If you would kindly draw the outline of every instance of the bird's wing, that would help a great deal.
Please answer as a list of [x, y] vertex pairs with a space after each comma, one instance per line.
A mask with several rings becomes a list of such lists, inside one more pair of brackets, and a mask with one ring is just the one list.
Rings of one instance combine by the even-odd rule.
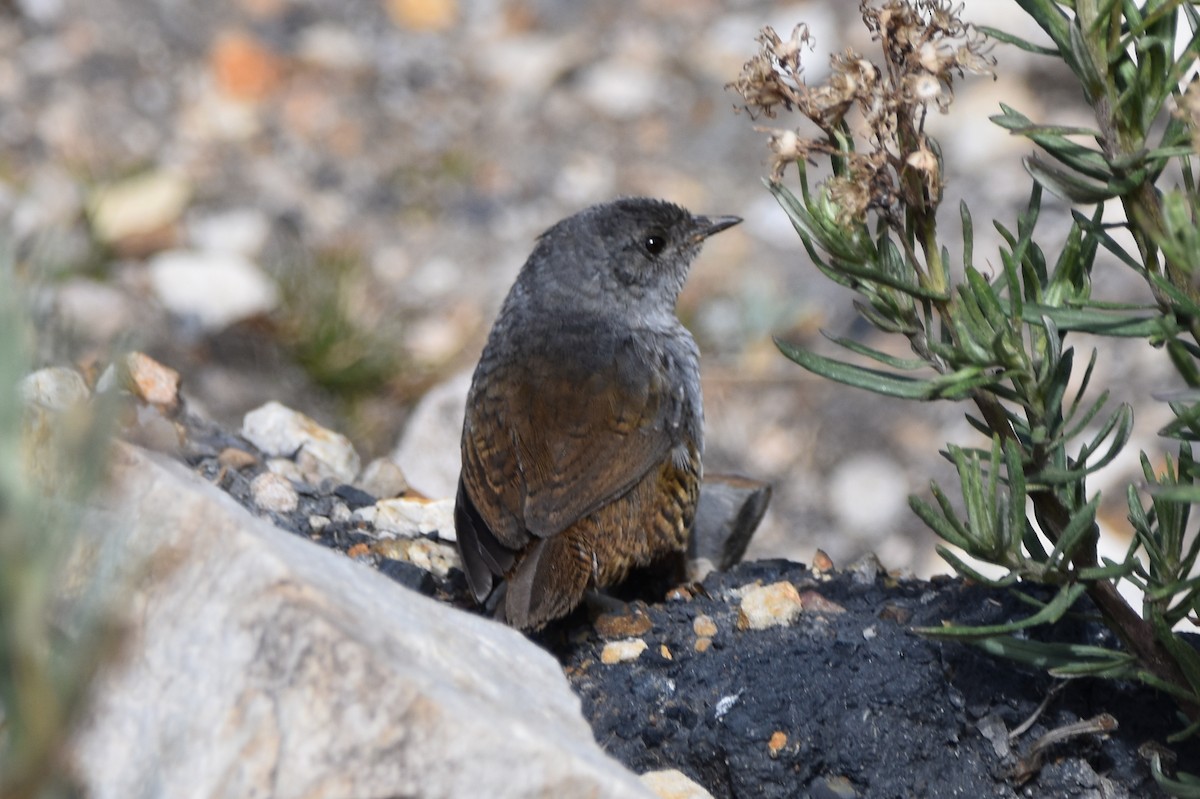
[[527, 543], [529, 534], [543, 539], [555, 535], [579, 519], [625, 493], [651, 469], [662, 462], [682, 436], [681, 425], [688, 409], [680, 378], [681, 365], [630, 336], [606, 340], [589, 337], [562, 335], [557, 345], [545, 353], [508, 366], [509, 374], [519, 373], [518, 379], [505, 381], [502, 391], [482, 390], [473, 398], [464, 432], [464, 483], [481, 517], [499, 542], [515, 550]]
[[658, 363], [648, 364], [635, 347], [618, 345], [611, 360], [592, 364], [586, 373], [546, 374], [526, 387], [529, 415], [518, 422], [516, 438], [524, 483], [523, 514], [527, 530], [541, 538], [551, 536], [625, 493], [651, 469], [664, 461], [680, 434], [678, 429], [683, 399], [672, 387], [671, 375]]

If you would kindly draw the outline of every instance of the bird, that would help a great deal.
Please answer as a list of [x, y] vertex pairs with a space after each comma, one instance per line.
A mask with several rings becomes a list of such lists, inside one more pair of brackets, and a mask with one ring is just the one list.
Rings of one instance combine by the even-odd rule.
[[470, 592], [498, 619], [522, 631], [535, 631], [572, 612], [589, 592], [618, 584], [631, 570], [685, 553], [702, 481], [703, 413], [698, 347], [674, 310], [691, 264], [707, 238], [742, 221], [738, 216], [701, 216], [664, 200], [629, 196], [587, 208], [553, 225], [540, 236], [505, 298], [471, 379], [461, 439], [462, 464], [453, 513], [457, 543]]

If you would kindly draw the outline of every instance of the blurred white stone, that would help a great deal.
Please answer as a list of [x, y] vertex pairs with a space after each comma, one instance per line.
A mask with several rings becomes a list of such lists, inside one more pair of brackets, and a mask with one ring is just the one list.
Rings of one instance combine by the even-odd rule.
[[341, 26], [330, 23], [323, 22], [308, 26], [301, 32], [296, 49], [299, 58], [319, 68], [338, 70], [357, 70], [369, 66], [366, 50], [355, 33]]
[[587, 69], [581, 77], [579, 93], [593, 109], [613, 119], [622, 120], [632, 119], [645, 114], [656, 108], [664, 99], [663, 78], [657, 71], [621, 58], [614, 58], [599, 63]]
[[55, 22], [61, 17], [65, 7], [64, 0], [17, 0], [17, 4], [22, 15], [40, 24], [45, 25]]
[[52, 411], [64, 411], [86, 401], [90, 397], [90, 392], [82, 376], [73, 369], [62, 367], [48, 367], [29, 374], [19, 383], [19, 393], [24, 403], [37, 405]]
[[296, 463], [292, 459], [281, 457], [267, 459], [266, 464], [267, 469], [273, 473], [297, 482], [304, 482], [304, 477]]
[[408, 484], [402, 469], [390, 458], [376, 458], [367, 465], [355, 483], [357, 487], [370, 494], [377, 499], [388, 499], [400, 496], [408, 490]]
[[743, 214], [745, 220], [743, 224], [747, 233], [778, 248], [792, 251], [799, 250], [802, 246], [798, 235], [787, 214], [771, 194], [764, 192], [760, 197], [753, 201]]
[[501, 90], [498, 94], [499, 98], [514, 97], [520, 105], [532, 98], [544, 99], [545, 93], [569, 70], [578, 65], [582, 54], [587, 52], [581, 37], [574, 35], [517, 35], [507, 34], [486, 41], [468, 51], [473, 67]]
[[871, 541], [880, 541], [890, 536], [898, 526], [901, 515], [908, 512], [908, 480], [903, 467], [887, 456], [879, 453], [864, 453], [850, 458], [840, 463], [830, 476], [828, 484], [829, 508], [841, 526]]
[[461, 463], [460, 445], [466, 400], [471, 380], [471, 372], [462, 372], [430, 390], [414, 408], [401, 439], [391, 458], [401, 466], [413, 487], [429, 497], [453, 497], [456, 492]]
[[100, 241], [111, 244], [119, 242], [130, 237], [153, 233], [178, 220], [191, 195], [191, 187], [186, 178], [176, 172], [161, 170], [148, 172], [114, 183], [101, 186], [94, 191], [88, 201], [88, 208], [93, 230]]
[[250, 258], [257, 256], [265, 245], [270, 232], [270, 224], [264, 212], [251, 208], [239, 208], [190, 217], [187, 224], [189, 241], [196, 249], [220, 252], [234, 253]]
[[241, 432], [245, 438], [268, 455], [295, 458], [308, 479], [333, 479], [341, 483], [351, 483], [360, 470], [360, 459], [349, 439], [320, 425], [308, 416], [276, 402], [271, 401], [245, 415]]
[[269, 312], [275, 308], [279, 300], [278, 286], [256, 265], [241, 255], [233, 253], [174, 250], [158, 254], [151, 261], [149, 271], [151, 285], [157, 297], [166, 309], [176, 315], [195, 318], [207, 330], [219, 330], [235, 322]]
[[[72, 278], [58, 286], [56, 292], [56, 302], [59, 313], [71, 330], [93, 343], [106, 343], [120, 333], [131, 327], [135, 321], [143, 321], [136, 318], [134, 303], [125, 293], [107, 284], [88, 278]], [[137, 309], [137, 313], [144, 313], [144, 309]]]
[[78, 183], [65, 169], [54, 164], [36, 169], [25, 187], [16, 197], [10, 220], [13, 234], [20, 237], [39, 234], [48, 230], [68, 228], [78, 216], [83, 205], [82, 193]]

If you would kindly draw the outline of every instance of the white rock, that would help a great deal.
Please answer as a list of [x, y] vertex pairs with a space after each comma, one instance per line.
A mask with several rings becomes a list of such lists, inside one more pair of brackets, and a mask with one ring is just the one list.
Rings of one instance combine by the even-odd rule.
[[253, 207], [227, 210], [190, 218], [187, 225], [189, 242], [197, 249], [218, 252], [234, 253], [250, 258], [257, 256], [266, 244], [270, 231], [270, 225], [265, 213]]
[[268, 471], [259, 475], [251, 482], [250, 489], [255, 504], [262, 510], [286, 513], [294, 511], [298, 507], [299, 497], [297, 492], [288, 479]]
[[126, 564], [130, 578], [121, 608], [122, 654], [97, 680], [94, 699], [67, 756], [72, 771], [93, 799], [157, 796], [176, 798], [418, 796], [430, 799], [476, 796], [484, 785], [488, 797], [650, 797], [638, 781], [599, 749], [557, 661], [510, 628], [437, 604], [338, 554], [270, 526], [177, 463], [122, 445], [115, 480], [118, 490], [104, 505], [128, 512], [122, 522], [98, 513], [87, 522], [117, 546], [115, 562]]
[[375, 513], [374, 521], [377, 531], [404, 537], [414, 537], [418, 535], [427, 535], [436, 531], [440, 539], [446, 541], [455, 541], [453, 514], [454, 501], [450, 499], [432, 500], [396, 498], [379, 501], [374, 507]]
[[275, 474], [297, 482], [304, 482], [305, 479], [296, 463], [291, 459], [279, 457], [280, 458], [271, 458], [266, 461], [266, 466], [269, 471]]
[[333, 522], [343, 522], [350, 521], [353, 517], [353, 513], [345, 503], [340, 501], [334, 503], [330, 513], [330, 517]]
[[65, 411], [86, 401], [91, 394], [82, 376], [73, 369], [62, 367], [48, 367], [29, 374], [19, 383], [19, 393], [24, 402], [55, 411]]
[[178, 220], [190, 198], [191, 188], [185, 177], [175, 172], [163, 170], [149, 172], [99, 187], [89, 198], [88, 208], [93, 230], [100, 242], [115, 243], [130, 237], [152, 233]]
[[279, 287], [255, 264], [239, 254], [228, 252], [174, 250], [161, 253], [153, 258], [149, 267], [150, 282], [156, 296], [167, 310], [176, 315], [196, 318], [206, 330], [219, 330], [235, 322], [269, 312], [275, 308], [279, 300]]
[[471, 380], [471, 372], [462, 372], [427, 392], [414, 409], [408, 421], [400, 442], [391, 456], [408, 477], [412, 486], [427, 496], [446, 497], [455, 496], [461, 464], [460, 446], [466, 399]]
[[273, 400], [246, 414], [243, 420], [242, 435], [269, 456], [294, 457], [307, 480], [330, 478], [342, 483], [350, 483], [359, 472], [360, 458], [349, 439], [320, 425], [308, 416]]

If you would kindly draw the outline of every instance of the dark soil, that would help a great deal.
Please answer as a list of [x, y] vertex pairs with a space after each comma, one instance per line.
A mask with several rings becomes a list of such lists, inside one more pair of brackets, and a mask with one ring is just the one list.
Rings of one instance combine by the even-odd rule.
[[[670, 767], [682, 770], [718, 797], [810, 797], [817, 799], [859, 797], [1163, 797], [1138, 749], [1149, 742], [1160, 744], [1183, 726], [1171, 700], [1139, 685], [1090, 679], [1061, 682], [1041, 671], [991, 656], [968, 644], [930, 640], [911, 630], [952, 620], [960, 624], [994, 624], [1030, 613], [1013, 593], [948, 579], [931, 582], [895, 579], [862, 571], [817, 575], [800, 564], [777, 560], [742, 563], [727, 573], [715, 573], [684, 598], [653, 604], [633, 603], [631, 613], [645, 615], [640, 636], [649, 646], [636, 661], [609, 665], [599, 662], [604, 641], [583, 610], [539, 636], [539, 642], [559, 657], [603, 749], [637, 773]], [[758, 631], [738, 629], [738, 588], [784, 580], [833, 603], [825, 610], [805, 610], [793, 624]], [[307, 531], [307, 515], [326, 513], [334, 501], [367, 501], [345, 486], [301, 486], [301, 507], [291, 515], [269, 514], [278, 526], [340, 551], [373, 537], [363, 522], [334, 523], [317, 534]], [[185, 461], [253, 510], [248, 488], [255, 470], [221, 470], [215, 456], [225, 445], [255, 451], [252, 445], [210, 424], [189, 417]], [[406, 562], [358, 557], [411, 589], [464, 608], [470, 605], [461, 571], [442, 580]], [[1117, 648], [1115, 638], [1095, 620], [1085, 599], [1063, 623], [1037, 633], [1044, 639]], [[1115, 731], [1079, 734], [1040, 749], [1036, 743], [1050, 732], [1109, 713], [1118, 722]], [[1200, 772], [1200, 741], [1173, 746], [1180, 771]], [[694, 620], [708, 615], [718, 628], [707, 651], [697, 652]], [[1009, 738], [1009, 733], [1033, 718], [1028, 728]]]
[[[1147, 741], [1160, 742], [1179, 727], [1172, 701], [1135, 685], [1087, 679], [1060, 685], [1045, 673], [988, 655], [968, 644], [935, 642], [912, 633], [913, 626], [937, 626], [949, 618], [963, 624], [992, 624], [1030, 612], [1013, 595], [949, 579], [935, 583], [876, 578], [866, 583], [846, 572], [818, 580], [799, 563], [766, 561], [746, 563], [705, 580], [703, 596], [647, 607], [654, 628], [644, 636], [648, 649], [635, 662], [605, 666], [598, 662], [602, 642], [593, 637], [560, 653], [601, 745], [636, 772], [679, 767], [718, 797], [1061, 797], [1164, 796], [1136, 751]], [[818, 593], [845, 612], [805, 613], [791, 626], [740, 632], [733, 589], [759, 581], [767, 584], [781, 580]], [[1120, 726], [1109, 735], [1079, 735], [1032, 756], [1035, 742], [1048, 732], [1105, 713], [1113, 715]], [[1110, 635], [1079, 607], [1080, 615], [1050, 632], [1058, 640], [1116, 647]], [[692, 622], [698, 614], [708, 614], [719, 628], [708, 651], [696, 653]], [[1029, 729], [1008, 742], [1002, 734], [1023, 724], [1053, 692], [1048, 704]], [[1200, 764], [1200, 746], [1178, 748], [1179, 764]]]

